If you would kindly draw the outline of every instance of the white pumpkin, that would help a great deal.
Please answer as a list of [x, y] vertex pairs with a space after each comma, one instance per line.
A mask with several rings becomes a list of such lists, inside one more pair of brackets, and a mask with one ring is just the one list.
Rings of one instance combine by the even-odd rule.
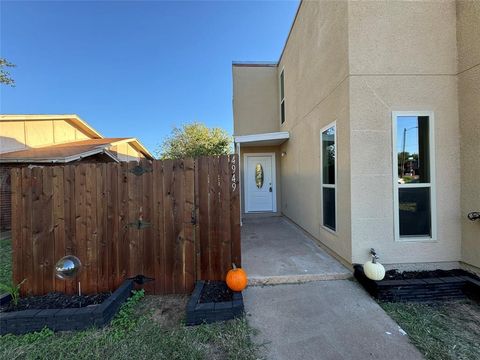
[[385, 269], [383, 265], [377, 262], [374, 262], [370, 260], [365, 263], [363, 267], [365, 275], [370, 279], [373, 280], [378, 281], [382, 280], [385, 276]]

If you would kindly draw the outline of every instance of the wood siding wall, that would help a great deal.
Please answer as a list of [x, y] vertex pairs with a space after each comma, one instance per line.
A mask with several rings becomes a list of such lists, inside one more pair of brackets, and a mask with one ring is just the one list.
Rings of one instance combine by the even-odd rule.
[[[78, 292], [78, 281], [84, 293], [94, 293], [114, 290], [125, 278], [141, 274], [156, 279], [145, 286], [147, 292], [156, 294], [185, 293], [192, 291], [196, 279], [211, 280], [223, 279], [232, 262], [240, 266], [240, 216], [238, 176], [238, 156], [227, 156], [180, 160], [134, 162], [85, 164], [12, 169], [12, 212], [13, 276], [16, 283], [27, 279], [21, 289], [28, 294], [43, 294], [53, 291]], [[68, 254], [76, 255], [84, 265], [78, 279], [65, 281], [56, 278], [54, 269], [56, 261]], [[134, 173], [141, 167], [145, 171], [140, 175]]]

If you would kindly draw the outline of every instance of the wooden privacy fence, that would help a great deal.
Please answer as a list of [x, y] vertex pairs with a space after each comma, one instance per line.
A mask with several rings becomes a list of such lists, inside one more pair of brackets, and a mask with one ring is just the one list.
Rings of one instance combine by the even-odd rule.
[[[156, 279], [146, 285], [146, 291], [157, 294], [191, 292], [196, 279], [214, 280], [223, 279], [232, 262], [240, 265], [240, 216], [238, 176], [238, 156], [204, 157], [197, 159], [131, 162], [127, 163], [81, 163], [77, 165], [13, 168], [12, 173], [12, 210], [13, 276], [16, 283], [26, 279], [21, 291], [31, 294], [42, 294], [54, 291], [77, 292], [80, 281], [82, 292], [93, 293], [114, 290], [125, 278], [141, 274]], [[78, 279], [65, 281], [56, 278], [54, 272], [55, 263], [62, 257], [71, 254], [77, 256], [84, 265]]]

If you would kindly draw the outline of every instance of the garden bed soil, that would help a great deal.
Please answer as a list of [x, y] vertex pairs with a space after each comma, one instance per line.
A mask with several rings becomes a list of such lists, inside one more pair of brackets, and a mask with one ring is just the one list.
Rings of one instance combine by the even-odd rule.
[[199, 303], [208, 303], [212, 302], [215, 303], [228, 301], [232, 301], [233, 297], [233, 293], [228, 287], [225, 282], [219, 281], [206, 281], [200, 296]]
[[12, 302], [11, 302], [0, 307], [0, 312], [6, 312], [26, 310], [58, 309], [79, 308], [100, 304], [110, 296], [112, 292], [89, 295], [69, 295], [57, 292], [53, 292], [40, 296], [29, 296], [20, 298], [17, 306], [14, 306]]
[[220, 321], [230, 320], [241, 316], [244, 311], [243, 297], [241, 292], [234, 292], [228, 289], [224, 282], [216, 281], [197, 281], [195, 288], [187, 305], [187, 314], [186, 325], [196, 325], [204, 323], [210, 323]]
[[439, 270], [441, 269], [426, 271], [405, 271], [401, 272], [396, 269], [386, 271], [385, 280], [393, 280], [416, 279], [429, 279], [434, 278], [453, 277], [468, 276], [480, 280], [478, 276], [461, 269], [445, 270]]
[[[88, 296], [61, 296], [51, 293], [47, 295], [21, 299], [23, 300], [30, 299], [22, 305], [27, 304], [31, 306], [34, 301], [37, 307], [34, 308], [30, 307], [20, 310], [16, 308], [9, 311], [4, 311], [0, 312], [0, 335], [9, 334], [22, 334], [30, 332], [39, 331], [46, 327], [54, 331], [63, 331], [82, 330], [94, 327], [101, 327], [109, 323], [127, 298], [129, 297], [134, 287], [134, 280], [126, 279], [112, 294], [103, 294]], [[0, 302], [7, 306], [10, 301], [10, 296], [0, 298]], [[52, 308], [53, 304], [48, 301], [56, 301], [55, 308]]]
[[476, 276], [466, 271], [460, 269], [448, 270], [416, 271], [408, 271], [400, 272], [397, 270], [388, 270], [384, 279], [380, 281], [375, 281], [366, 277], [362, 265], [358, 264], [354, 266], [354, 275], [357, 280], [372, 296], [381, 301], [398, 302], [429, 302], [464, 299], [468, 297], [472, 299], [478, 299], [480, 294], [480, 279]]

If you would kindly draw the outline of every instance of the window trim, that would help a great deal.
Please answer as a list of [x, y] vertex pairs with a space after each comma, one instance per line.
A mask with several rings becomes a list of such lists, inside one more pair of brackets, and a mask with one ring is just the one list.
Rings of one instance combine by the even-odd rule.
[[[279, 116], [280, 126], [284, 126], [286, 122], [286, 109], [285, 82], [285, 70], [283, 66], [281, 71], [280, 71], [278, 84], [279, 88]], [[282, 123], [282, 102], [284, 107], [285, 120]], [[281, 97], [282, 87], [282, 73], [283, 75], [283, 98]]]
[[[435, 160], [436, 156], [435, 145], [435, 120], [433, 111], [392, 111], [392, 163], [393, 187], [394, 231], [394, 240], [400, 242], [433, 242], [437, 241], [437, 217], [436, 194], [436, 167]], [[398, 163], [397, 140], [397, 118], [402, 116], [414, 116], [418, 117], [423, 116], [429, 118], [429, 148], [430, 158], [429, 156], [430, 179], [430, 183], [398, 184]], [[430, 204], [431, 226], [431, 236], [400, 236], [399, 192], [399, 188], [430, 188]]]
[[[321, 218], [320, 220], [321, 228], [337, 236], [338, 230], [338, 173], [337, 169], [338, 165], [337, 138], [337, 124], [336, 120], [321, 128], [320, 133], [320, 196]], [[323, 132], [327, 130], [332, 127], [335, 127], [334, 141], [335, 145], [335, 162], [334, 166], [335, 180], [335, 184], [324, 184], [323, 181], [323, 137], [322, 139]], [[335, 191], [335, 230], [332, 229], [325, 225], [324, 223], [323, 188], [333, 188]]]

